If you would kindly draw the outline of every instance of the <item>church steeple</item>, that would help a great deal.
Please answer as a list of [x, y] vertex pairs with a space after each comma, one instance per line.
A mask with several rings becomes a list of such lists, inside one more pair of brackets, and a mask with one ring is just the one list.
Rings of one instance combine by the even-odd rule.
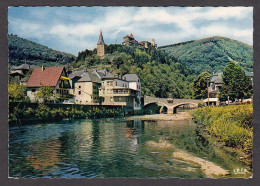
[[105, 45], [102, 33], [101, 29], [100, 31], [99, 37], [98, 41], [97, 46], [97, 55], [101, 57], [105, 55]]
[[104, 41], [101, 29], [100, 32], [99, 39], [97, 44], [104, 44]]

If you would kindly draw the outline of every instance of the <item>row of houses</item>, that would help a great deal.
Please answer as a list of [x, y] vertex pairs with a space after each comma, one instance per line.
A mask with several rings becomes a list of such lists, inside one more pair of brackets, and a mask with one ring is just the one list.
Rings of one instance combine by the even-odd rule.
[[140, 110], [141, 108], [141, 82], [139, 77], [135, 74], [126, 74], [122, 76], [118, 74], [113, 74], [105, 70], [91, 69], [85, 69], [74, 71], [68, 74], [65, 67], [42, 67], [40, 68], [35, 68], [30, 77], [26, 85], [27, 89], [27, 95], [32, 101], [36, 101], [36, 94], [41, 86], [48, 86], [52, 87], [54, 91], [53, 98], [54, 100], [58, 100], [57, 99], [66, 103], [82, 104], [87, 105], [115, 105], [124, 106], [129, 109]]

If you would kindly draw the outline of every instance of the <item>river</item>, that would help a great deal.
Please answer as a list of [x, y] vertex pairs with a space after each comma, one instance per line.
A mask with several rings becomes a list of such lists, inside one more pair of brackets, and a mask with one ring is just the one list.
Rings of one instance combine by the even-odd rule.
[[[9, 127], [9, 177], [14, 177], [35, 178], [39, 177], [50, 178], [91, 178], [100, 177], [104, 178], [113, 177], [157, 178], [167, 178], [171, 177], [186, 178], [199, 178], [208, 177], [198, 164], [193, 162], [174, 157], [173, 154], [178, 149], [185, 149], [200, 155], [202, 159], [207, 159], [208, 152], [212, 150], [207, 145], [209, 144], [196, 133], [196, 124], [190, 119], [171, 121], [148, 121], [134, 120], [128, 121], [121, 118], [112, 119], [97, 119], [93, 120], [87, 119], [60, 122]], [[225, 165], [220, 165], [225, 168], [229, 167]], [[215, 161], [221, 162], [219, 159]]]

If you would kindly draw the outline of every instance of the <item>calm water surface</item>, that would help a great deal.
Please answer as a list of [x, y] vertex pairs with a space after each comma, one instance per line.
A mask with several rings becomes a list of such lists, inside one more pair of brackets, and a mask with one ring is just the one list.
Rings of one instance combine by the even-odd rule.
[[158, 121], [158, 122], [134, 120], [135, 121], [126, 121], [122, 119], [109, 119], [87, 120], [88, 119], [69, 122], [42, 124], [19, 126], [13, 126], [9, 128], [9, 177], [21, 177], [32, 178], [36, 177], [59, 178], [79, 178], [83, 177], [87, 178], [102, 177], [153, 177], [157, 178], [162, 177], [171, 177], [192, 178], [205, 177], [198, 166], [172, 158], [173, 148], [162, 149], [155, 146], [149, 146], [150, 142], [155, 142], [166, 141], [173, 144], [178, 139], [173, 136], [184, 136], [190, 133], [194, 132], [195, 125], [191, 120], [179, 121]]

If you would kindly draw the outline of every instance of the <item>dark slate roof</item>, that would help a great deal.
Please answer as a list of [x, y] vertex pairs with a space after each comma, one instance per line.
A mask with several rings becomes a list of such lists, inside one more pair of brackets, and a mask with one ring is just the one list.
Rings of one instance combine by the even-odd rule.
[[71, 72], [68, 77], [71, 79], [73, 79], [75, 77], [81, 77], [81, 75], [86, 71], [83, 69], [81, 70], [79, 70]]
[[23, 74], [22, 70], [12, 70], [11, 72], [10, 70], [10, 75], [16, 74], [20, 74], [20, 75], [24, 76], [24, 72]]
[[126, 74], [122, 77], [126, 79], [126, 81], [131, 82], [137, 82], [139, 78], [136, 74]]
[[21, 65], [16, 67], [12, 67], [11, 70], [28, 70], [32, 67], [31, 66], [27, 64], [23, 64]]
[[115, 75], [109, 72], [107, 72], [104, 76], [104, 77], [101, 78], [103, 79], [116, 79]]
[[103, 36], [101, 30], [100, 32], [99, 39], [97, 44], [104, 44], [104, 41]]
[[82, 74], [81, 78], [77, 81], [79, 82], [91, 82], [91, 79], [89, 75], [89, 72], [85, 72], [86, 73]]
[[223, 72], [219, 71], [215, 73], [214, 73], [210, 81], [211, 82], [217, 83], [217, 82], [221, 83], [222, 82], [222, 78]]
[[95, 73], [89, 73], [89, 75], [91, 79], [91, 81], [97, 83], [101, 83], [101, 78]]
[[101, 78], [98, 77], [98, 75], [92, 72], [86, 72], [81, 76], [83, 77], [79, 79], [78, 82], [90, 82], [101, 83]]

